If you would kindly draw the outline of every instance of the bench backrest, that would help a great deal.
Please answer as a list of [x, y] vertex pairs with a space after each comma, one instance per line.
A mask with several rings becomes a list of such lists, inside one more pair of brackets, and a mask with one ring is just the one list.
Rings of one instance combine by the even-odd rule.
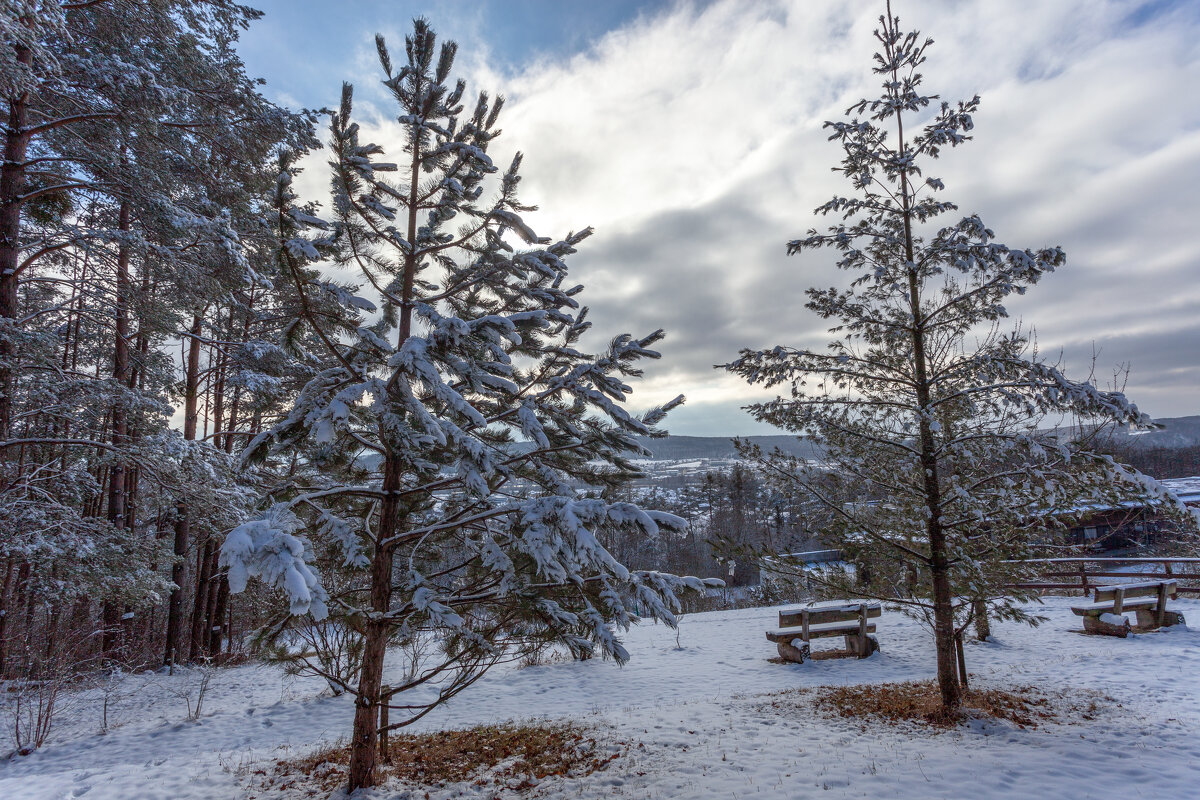
[[1165, 587], [1166, 595], [1173, 599], [1177, 597], [1177, 581], [1170, 581], [1152, 581], [1098, 588], [1095, 591], [1095, 602], [1106, 602], [1114, 600], [1119, 590], [1123, 590], [1123, 597], [1127, 599], [1158, 596], [1161, 587]]
[[[854, 621], [860, 619], [860, 612], [855, 610], [837, 609], [824, 609], [817, 608], [808, 610], [809, 624], [814, 625], [832, 622]], [[779, 628], [802, 626], [803, 622], [803, 609], [789, 609], [779, 612]], [[881, 617], [882, 610], [879, 605], [865, 605], [866, 617]]]

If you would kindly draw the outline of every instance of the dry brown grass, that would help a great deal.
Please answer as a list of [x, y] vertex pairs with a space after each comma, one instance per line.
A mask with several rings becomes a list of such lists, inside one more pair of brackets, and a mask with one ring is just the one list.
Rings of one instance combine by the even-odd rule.
[[[519, 791], [536, 786], [541, 780], [554, 776], [583, 777], [603, 768], [626, 750], [626, 742], [598, 741], [596, 730], [565, 722], [548, 723], [507, 723], [419, 734], [391, 735], [389, 743], [389, 759], [378, 764], [379, 781], [396, 780], [412, 784], [433, 786], [470, 780], [476, 786], [496, 785]], [[292, 795], [320, 796], [346, 783], [350, 754], [349, 747], [343, 745], [311, 754], [304, 758], [277, 761], [273, 769], [254, 770], [257, 786], [265, 795], [287, 791]]]
[[914, 723], [929, 725], [936, 729], [952, 728], [969, 719], [1005, 719], [1021, 728], [1035, 728], [1046, 722], [1066, 722], [1094, 719], [1104, 704], [1115, 704], [1114, 699], [1098, 692], [1072, 691], [1051, 694], [1032, 686], [997, 688], [973, 688], [966, 691], [960, 715], [949, 715], [944, 712], [937, 683], [931, 680], [896, 683], [869, 684], [801, 690], [775, 695], [767, 705], [776, 710], [785, 712], [804, 704], [830, 715], [866, 722], [881, 721], [891, 724]]

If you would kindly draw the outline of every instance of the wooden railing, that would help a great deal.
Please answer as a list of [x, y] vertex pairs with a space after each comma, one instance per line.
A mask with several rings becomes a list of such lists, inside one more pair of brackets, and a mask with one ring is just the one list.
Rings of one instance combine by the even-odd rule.
[[[1096, 582], [1094, 578], [1124, 578], [1131, 581], [1159, 578], [1172, 578], [1178, 580], [1178, 592], [1200, 595], [1200, 558], [1190, 557], [1168, 558], [1142, 557], [1059, 557], [1057, 558], [1033, 559], [1021, 562], [1032, 565], [1044, 565], [1039, 582], [1012, 584], [1010, 588], [1018, 588], [1030, 590], [1053, 590], [1072, 589], [1087, 592], [1099, 585], [1115, 582], [1111, 581]], [[1152, 570], [1118, 571], [1119, 566], [1157, 566], [1162, 568]], [[1066, 582], [1066, 578], [1077, 578], [1076, 582]], [[1090, 570], [1089, 565], [1096, 565]]]

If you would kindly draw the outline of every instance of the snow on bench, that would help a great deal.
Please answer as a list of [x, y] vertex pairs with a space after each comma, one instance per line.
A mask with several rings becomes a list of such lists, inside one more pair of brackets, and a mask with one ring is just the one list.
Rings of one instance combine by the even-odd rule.
[[1094, 602], [1072, 607], [1073, 614], [1083, 617], [1084, 628], [1087, 632], [1126, 637], [1134, 628], [1122, 614], [1125, 611], [1135, 611], [1138, 621], [1136, 631], [1150, 631], [1169, 625], [1184, 624], [1184, 619], [1180, 612], [1167, 610], [1167, 600], [1177, 598], [1177, 582], [1173, 580], [1163, 581], [1145, 581], [1095, 588]]
[[[1108, 601], [1094, 602], [1072, 607], [1073, 612], [1080, 616], [1096, 616], [1105, 612], [1115, 612], [1113, 599]], [[1127, 611], [1139, 608], [1151, 608], [1157, 606], [1157, 597], [1145, 597], [1147, 598], [1126, 599], [1122, 606], [1122, 611]]]
[[839, 600], [835, 601], [815, 601], [796, 607], [783, 609], [779, 612], [781, 617], [787, 616], [798, 615], [807, 610], [808, 612], [826, 611], [849, 612], [857, 614], [860, 608], [864, 606], [870, 611], [869, 616], [875, 617], [880, 615], [882, 607], [880, 601], [862, 600]]
[[779, 629], [766, 631], [766, 639], [776, 643], [779, 654], [784, 660], [802, 663], [810, 654], [809, 642], [813, 639], [840, 635], [845, 637], [846, 649], [841, 654], [865, 658], [878, 649], [877, 639], [869, 634], [875, 633], [876, 626], [868, 622], [868, 618], [879, 617], [882, 612], [881, 603], [871, 601], [836, 601], [816, 603], [780, 610], [779, 615]]

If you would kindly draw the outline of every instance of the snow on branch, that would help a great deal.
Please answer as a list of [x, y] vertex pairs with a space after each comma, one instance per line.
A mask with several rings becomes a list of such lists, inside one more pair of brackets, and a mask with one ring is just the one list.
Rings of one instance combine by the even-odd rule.
[[244, 523], [229, 533], [221, 548], [220, 565], [228, 568], [228, 581], [231, 593], [239, 593], [245, 590], [249, 578], [255, 577], [284, 592], [289, 601], [290, 614], [298, 616], [308, 614], [317, 620], [324, 619], [328, 613], [326, 605], [327, 595], [316, 572], [309, 564], [313, 559], [313, 553], [307, 541], [294, 534], [302, 525], [286, 505], [276, 504], [258, 518]]

